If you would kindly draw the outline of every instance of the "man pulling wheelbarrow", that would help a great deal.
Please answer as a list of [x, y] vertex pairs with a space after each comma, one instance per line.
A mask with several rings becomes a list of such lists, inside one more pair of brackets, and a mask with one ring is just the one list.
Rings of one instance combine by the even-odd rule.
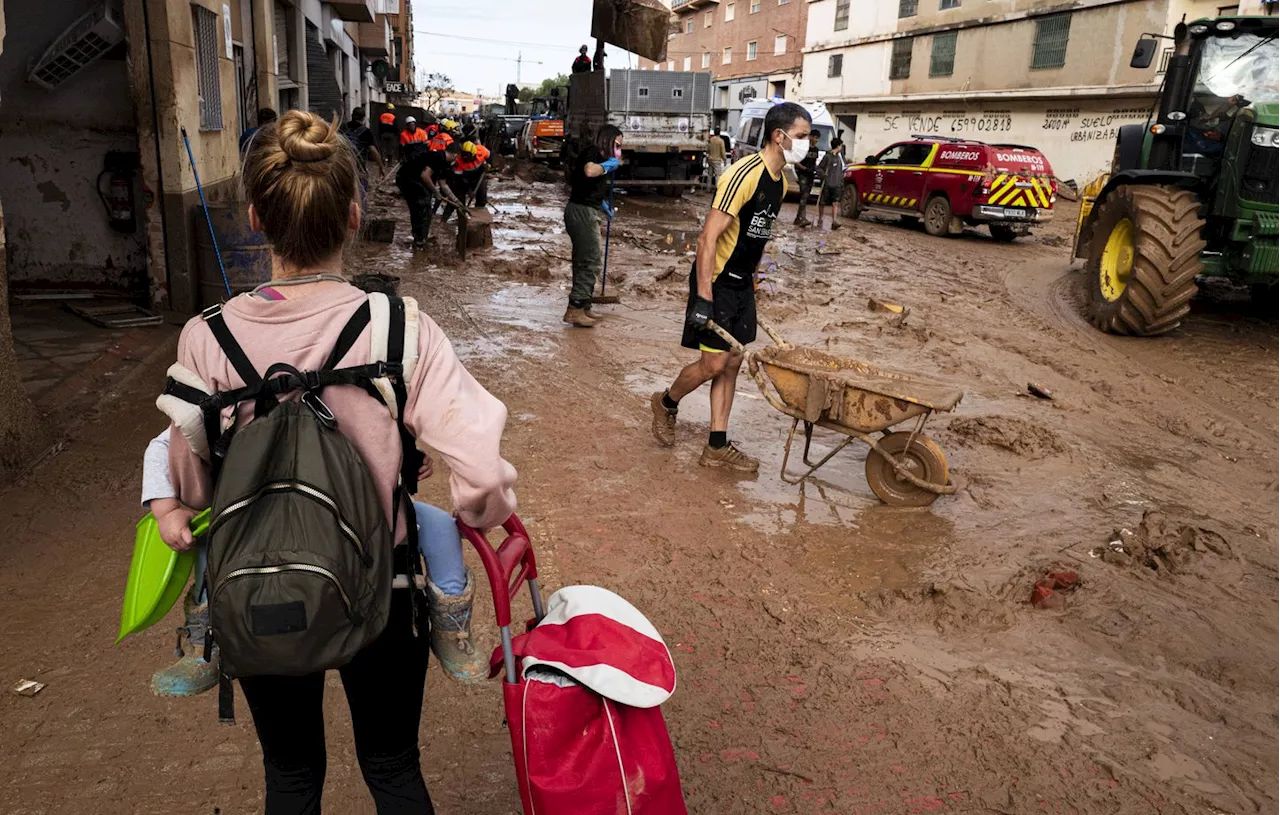
[[690, 287], [682, 346], [700, 351], [700, 358], [684, 368], [666, 391], [652, 394], [653, 434], [663, 446], [673, 446], [679, 400], [710, 380], [711, 384], [711, 433], [698, 461], [700, 465], [756, 473], [760, 461], [738, 450], [728, 439], [727, 432], [742, 355], [706, 326], [712, 320], [731, 334], [741, 344], [751, 343], [756, 337], [755, 274], [786, 191], [782, 173], [786, 163], [796, 163], [807, 155], [811, 118], [805, 109], [794, 103], [780, 103], [768, 111], [764, 123], [766, 140], [762, 150], [733, 164], [721, 177], [698, 242], [696, 258], [689, 279]]

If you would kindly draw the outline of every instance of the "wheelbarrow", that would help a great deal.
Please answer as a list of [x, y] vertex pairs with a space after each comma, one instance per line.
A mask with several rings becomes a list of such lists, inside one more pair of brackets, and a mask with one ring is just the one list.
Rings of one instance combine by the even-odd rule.
[[[963, 391], [813, 349], [788, 344], [765, 322], [758, 323], [775, 344], [756, 350], [748, 349], [712, 320], [706, 325], [742, 356], [763, 397], [775, 408], [793, 419], [779, 476], [787, 483], [798, 485], [813, 475], [856, 439], [872, 447], [865, 464], [866, 481], [875, 495], [888, 505], [928, 506], [940, 495], [954, 494], [957, 488], [950, 481], [946, 456], [938, 445], [921, 432], [928, 418], [936, 411], [951, 412], [963, 397]], [[822, 427], [847, 437], [815, 463], [811, 456], [813, 428]], [[802, 459], [808, 468], [801, 474], [790, 473], [789, 464], [797, 429], [803, 422], [805, 441]], [[895, 426], [916, 419], [911, 430], [890, 431]]]

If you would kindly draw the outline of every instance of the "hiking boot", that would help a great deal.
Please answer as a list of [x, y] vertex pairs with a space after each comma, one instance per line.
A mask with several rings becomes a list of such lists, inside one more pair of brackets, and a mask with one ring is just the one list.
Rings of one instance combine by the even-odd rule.
[[425, 250], [426, 246], [425, 240], [414, 240], [412, 244], [412, 251], [421, 251]]
[[591, 319], [596, 321], [597, 323], [603, 321], [605, 317], [603, 313], [596, 312], [591, 305], [588, 305], [583, 308], [584, 313]]
[[794, 225], [802, 228], [806, 228], [812, 226], [812, 222], [806, 218], [798, 218], [794, 221]]
[[476, 649], [471, 637], [471, 616], [474, 594], [474, 580], [468, 568], [466, 585], [461, 595], [448, 595], [428, 579], [427, 584], [428, 603], [431, 629], [430, 634], [431, 648], [439, 660], [445, 673], [454, 679], [465, 684], [479, 683], [487, 679], [489, 666], [483, 655]]
[[589, 328], [593, 327], [597, 324], [598, 320], [590, 315], [587, 310], [570, 306], [566, 311], [563, 317], [563, 321], [577, 327]]
[[651, 405], [653, 416], [652, 428], [654, 436], [660, 444], [666, 447], [674, 446], [675, 441], [675, 430], [677, 415], [677, 411], [668, 409], [663, 403], [663, 399], [666, 392], [656, 392], [651, 397]]
[[717, 449], [712, 447], [708, 444], [704, 448], [699, 460], [700, 465], [710, 467], [725, 467], [739, 472], [750, 473], [757, 473], [759, 466], [759, 460], [743, 453], [731, 442], [723, 448]]
[[[150, 683], [154, 693], [161, 696], [182, 697], [194, 696], [212, 689], [217, 685], [220, 658], [217, 646], [212, 647], [211, 661], [206, 662], [204, 658], [204, 647], [209, 624], [209, 607], [207, 602], [197, 604], [190, 590], [184, 600], [185, 625], [177, 629], [178, 640], [175, 650], [180, 658], [173, 665], [155, 672]], [[189, 646], [183, 652], [182, 641], [185, 637]]]
[[830, 228], [833, 231], [837, 230], [841, 228], [841, 224], [835, 221], [833, 221]]

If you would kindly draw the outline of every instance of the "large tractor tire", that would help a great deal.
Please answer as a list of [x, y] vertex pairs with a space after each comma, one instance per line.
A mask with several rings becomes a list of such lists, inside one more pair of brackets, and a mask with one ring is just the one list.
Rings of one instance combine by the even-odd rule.
[[1206, 245], [1200, 234], [1204, 224], [1198, 213], [1200, 199], [1192, 192], [1169, 185], [1119, 186], [1097, 208], [1085, 269], [1088, 317], [1099, 328], [1109, 333], [1138, 336], [1157, 336], [1176, 329], [1190, 310], [1190, 302], [1197, 292], [1196, 279], [1204, 267], [1199, 255]]

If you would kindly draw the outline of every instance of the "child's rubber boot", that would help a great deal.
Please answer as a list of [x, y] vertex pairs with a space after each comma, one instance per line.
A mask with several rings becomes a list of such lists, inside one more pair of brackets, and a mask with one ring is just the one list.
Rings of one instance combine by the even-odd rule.
[[[180, 659], [172, 665], [156, 672], [152, 678], [151, 685], [154, 693], [161, 696], [184, 697], [194, 696], [212, 689], [218, 684], [219, 655], [216, 644], [212, 650], [211, 661], [206, 662], [204, 658], [205, 642], [209, 624], [209, 607], [207, 602], [198, 604], [190, 591], [184, 598], [185, 626], [177, 629], [178, 638], [175, 650]], [[186, 637], [188, 645], [184, 655], [181, 640]]]
[[471, 635], [471, 616], [474, 593], [474, 580], [468, 568], [466, 585], [461, 595], [447, 595], [428, 578], [427, 582], [431, 647], [439, 660], [445, 673], [454, 679], [465, 684], [480, 683], [488, 677], [488, 664], [473, 643]]

